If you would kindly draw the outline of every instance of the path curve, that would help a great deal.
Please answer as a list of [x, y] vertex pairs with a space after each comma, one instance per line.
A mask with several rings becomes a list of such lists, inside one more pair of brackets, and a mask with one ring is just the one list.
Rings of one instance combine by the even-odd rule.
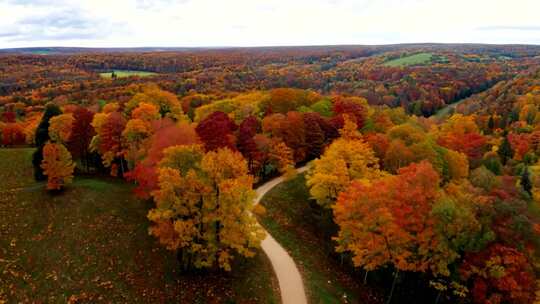
[[[266, 236], [261, 245], [262, 249], [268, 257], [271, 263], [279, 283], [282, 302], [284, 304], [307, 304], [307, 300], [301, 275], [294, 261], [287, 252], [266, 230]], [[286, 180], [283, 176], [282, 176], [267, 182], [256, 189], [257, 196], [256, 197], [254, 203], [258, 204], [264, 195], [274, 187]], [[296, 170], [298, 174], [304, 172], [310, 167], [307, 165], [297, 169]]]

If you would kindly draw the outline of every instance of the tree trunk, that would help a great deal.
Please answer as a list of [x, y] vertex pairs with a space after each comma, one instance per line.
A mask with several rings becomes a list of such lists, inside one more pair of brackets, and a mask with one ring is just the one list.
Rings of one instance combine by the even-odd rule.
[[392, 298], [396, 283], [399, 274], [399, 270], [396, 270], [393, 281], [389, 297], [386, 304], [390, 304], [392, 299]]
[[439, 301], [441, 296], [441, 292], [439, 289], [439, 291], [436, 298], [435, 304], [438, 304]]
[[369, 271], [366, 270], [365, 272], [364, 281], [364, 285], [368, 284], [367, 283], [367, 279]]

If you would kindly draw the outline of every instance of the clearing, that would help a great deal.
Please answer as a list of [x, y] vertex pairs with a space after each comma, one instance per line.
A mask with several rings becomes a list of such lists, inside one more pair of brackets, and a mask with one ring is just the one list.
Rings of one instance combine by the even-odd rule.
[[101, 78], [112, 78], [112, 73], [114, 72], [118, 78], [123, 78], [135, 76], [142, 77], [148, 77], [158, 75], [157, 73], [144, 71], [128, 70], [114, 70], [109, 72], [100, 73]]
[[412, 55], [411, 55], [395, 59], [388, 61], [383, 64], [384, 66], [393, 67], [402, 67], [414, 65], [421, 65], [426, 64], [432, 62], [433, 57], [433, 53], [420, 53]]
[[147, 211], [153, 204], [135, 199], [131, 193], [132, 185], [119, 179], [107, 178], [78, 178], [60, 195], [51, 195], [44, 190], [44, 183], [37, 183], [32, 180], [31, 155], [34, 149], [0, 149], [0, 177], [2, 181], [0, 188], [0, 301], [10, 303], [27, 302], [66, 303], [70, 300], [92, 303], [279, 303], [280, 299], [277, 280], [273, 274], [272, 266], [262, 251], [252, 259], [237, 259], [231, 273], [203, 273], [179, 274], [175, 254], [161, 247], [154, 238], [148, 235]]

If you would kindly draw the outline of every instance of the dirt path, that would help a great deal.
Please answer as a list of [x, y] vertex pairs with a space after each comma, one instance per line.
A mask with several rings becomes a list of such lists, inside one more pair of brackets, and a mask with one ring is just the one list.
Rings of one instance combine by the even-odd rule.
[[[307, 300], [301, 275], [294, 261], [287, 252], [270, 234], [266, 233], [266, 238], [262, 241], [261, 246], [263, 250], [270, 260], [278, 280], [283, 304], [307, 304]], [[262, 185], [256, 189], [257, 195], [255, 200], [255, 204], [258, 204], [264, 195], [271, 189], [285, 180], [285, 177], [278, 177]], [[308, 170], [308, 165], [297, 169], [298, 174]]]

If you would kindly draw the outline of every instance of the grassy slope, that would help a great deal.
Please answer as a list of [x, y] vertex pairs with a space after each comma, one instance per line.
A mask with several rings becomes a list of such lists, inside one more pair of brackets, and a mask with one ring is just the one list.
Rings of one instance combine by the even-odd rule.
[[131, 185], [117, 179], [99, 179], [79, 178], [60, 195], [52, 195], [45, 192], [43, 183], [32, 182], [30, 158], [32, 149], [0, 149], [0, 177], [2, 181], [0, 189], [0, 302], [27, 302], [66, 303], [69, 298], [78, 298], [83, 303], [273, 303], [279, 302], [279, 294], [276, 290], [277, 283], [268, 260], [262, 252], [255, 258], [234, 266], [231, 274], [205, 274], [181, 275], [175, 271], [177, 265], [173, 253], [164, 249], [147, 233], [148, 223], [146, 216], [149, 205], [134, 199], [131, 194]]
[[305, 179], [303, 174], [287, 182], [280, 184], [273, 189], [263, 198], [261, 203], [266, 209], [266, 213], [259, 218], [261, 223], [290, 254], [299, 266], [303, 276], [310, 303], [381, 303], [381, 298], [372, 291], [357, 283], [358, 280], [345, 273], [334, 258], [330, 257], [323, 248], [328, 245], [327, 243], [314, 228], [317, 218], [309, 204], [309, 194], [305, 185]]
[[441, 119], [442, 119], [453, 114], [455, 109], [462, 103], [468, 99], [464, 98], [466, 99], [462, 99], [457, 102], [450, 104], [441, 109], [435, 113], [435, 117]]
[[[156, 73], [143, 71], [139, 71], [121, 70], [114, 70], [114, 71], [118, 78], [123, 78], [132, 76], [147, 77], [157, 75]], [[111, 78], [112, 73], [110, 72], [106, 72], [108, 73], [100, 73], [100, 76], [104, 78]]]
[[400, 58], [388, 61], [384, 63], [384, 66], [395, 67], [405, 66], [416, 65], [425, 64], [431, 62], [433, 55], [434, 54], [428, 53], [420, 53], [416, 54]]

